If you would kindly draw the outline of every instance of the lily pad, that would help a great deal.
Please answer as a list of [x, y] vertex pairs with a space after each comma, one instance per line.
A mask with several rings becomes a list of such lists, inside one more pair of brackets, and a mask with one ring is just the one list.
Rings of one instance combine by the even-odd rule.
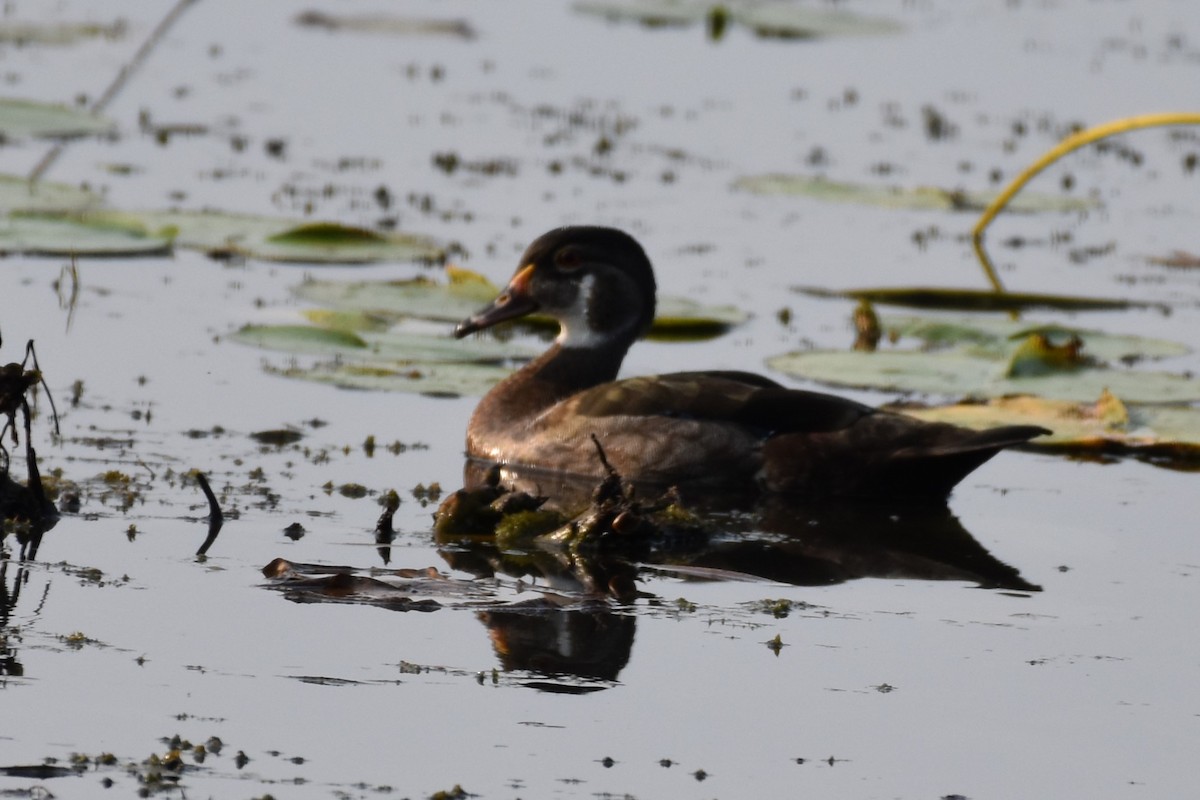
[[661, 341], [696, 341], [720, 336], [748, 319], [749, 315], [743, 310], [731, 305], [717, 306], [707, 306], [687, 298], [667, 296], [658, 299], [656, 316], [646, 338]]
[[357, 15], [335, 14], [311, 9], [296, 16], [295, 23], [302, 27], [317, 28], [325, 30], [412, 36], [446, 36], [464, 39], [474, 39], [474, 31], [466, 20], [418, 18], [383, 14]]
[[332, 223], [306, 223], [298, 225], [292, 220], [217, 212], [151, 212], [135, 215], [150, 229], [175, 230], [176, 246], [211, 251], [227, 251], [249, 258], [273, 261], [301, 263], [368, 263], [385, 261], [439, 260], [444, 252], [430, 238], [409, 234], [384, 234]]
[[750, 28], [762, 36], [788, 38], [876, 35], [896, 33], [904, 29], [899, 23], [887, 18], [863, 16], [852, 12], [807, 8], [784, 2], [748, 2], [731, 8], [731, 16], [734, 21]]
[[392, 365], [369, 363], [326, 362], [305, 367], [293, 366], [282, 368], [268, 367], [267, 371], [274, 374], [352, 389], [395, 391], [441, 396], [481, 396], [511, 372], [503, 367], [477, 364], [440, 364]]
[[235, 341], [267, 349], [301, 353], [321, 354], [349, 350], [362, 350], [368, 347], [367, 342], [352, 332], [328, 328], [303, 325], [246, 325], [229, 337]]
[[92, 192], [69, 184], [42, 181], [32, 184], [24, 177], [8, 174], [0, 174], [0, 213], [9, 213], [15, 211], [33, 212], [46, 211], [78, 211], [97, 208], [103, 203], [102, 197]]
[[1160, 464], [1194, 469], [1200, 466], [1200, 408], [1127, 405], [1110, 392], [1103, 392], [1097, 402], [1074, 402], [1030, 396], [996, 398], [984, 403], [969, 403], [932, 407], [898, 406], [893, 409], [929, 421], [947, 422], [971, 428], [982, 429], [1011, 424], [1034, 424], [1049, 428], [1053, 434], [1032, 440], [1027, 446], [1032, 448], [1131, 455]]
[[[918, 210], [964, 211], [981, 212], [1000, 194], [992, 191], [964, 191], [922, 186], [913, 188], [878, 186], [832, 181], [823, 177], [791, 174], [765, 174], [738, 178], [733, 187], [761, 195], [779, 195], [802, 196], [830, 202], [854, 203], [879, 207]], [[1028, 213], [1085, 211], [1098, 207], [1095, 199], [1031, 193], [1024, 193], [1012, 199], [1007, 207], [1011, 211]]]
[[1080, 402], [1097, 396], [1107, 388], [1130, 402], [1188, 402], [1200, 400], [1200, 379], [1170, 373], [1097, 367], [1040, 375], [1006, 377], [1007, 364], [1002, 360], [978, 356], [960, 348], [948, 352], [890, 351], [873, 352], [816, 350], [771, 357], [767, 362], [771, 368], [792, 376], [840, 387], [871, 389], [895, 392], [978, 397], [998, 397], [1014, 394], [1032, 394]]
[[68, 218], [32, 215], [12, 215], [0, 218], [0, 255], [19, 254], [42, 256], [96, 256], [107, 257], [161, 255], [170, 252], [171, 246], [169, 239], [147, 235], [141, 232], [117, 226], [79, 222]]
[[93, 23], [46, 23], [7, 21], [0, 24], [0, 43], [22, 46], [31, 44], [50, 45], [67, 45], [83, 39], [98, 38], [119, 39], [125, 34], [126, 26], [121, 20], [109, 25]]
[[341, 310], [369, 312], [395, 318], [414, 317], [450, 323], [455, 323], [474, 313], [498, 294], [500, 290], [488, 281], [452, 280], [441, 282], [422, 276], [410, 280], [349, 282], [316, 280], [303, 282], [294, 290], [297, 297], [325, 306]]
[[103, 135], [115, 132], [116, 127], [113, 121], [85, 110], [64, 105], [43, 103], [30, 100], [11, 98], [0, 98], [0, 135], [9, 139], [34, 138], [67, 138], [94, 135]]
[[[410, 317], [449, 323], [456, 323], [476, 312], [498, 295], [501, 289], [476, 272], [456, 267], [447, 267], [447, 281], [438, 281], [425, 277], [393, 281], [344, 282], [332, 281], [308, 281], [295, 288], [296, 295], [309, 301], [341, 310], [366, 312], [395, 319]], [[745, 312], [732, 306], [707, 306], [685, 298], [663, 297], [658, 300], [659, 311], [648, 336], [661, 340], [701, 340], [722, 334], [749, 318]], [[556, 327], [551, 319], [535, 315], [520, 322], [551, 331]]]
[[1001, 358], [1011, 358], [1014, 343], [1019, 343], [1035, 333], [1060, 341], [1077, 336], [1084, 344], [1084, 352], [1091, 357], [1105, 361], [1123, 361], [1177, 357], [1191, 352], [1191, 348], [1179, 342], [1130, 335], [1112, 334], [1092, 329], [1056, 324], [1033, 324], [1029, 322], [999, 318], [884, 315], [880, 317], [880, 328], [892, 340], [917, 339], [926, 347], [971, 346], [974, 353]]
[[[352, 388], [479, 396], [511, 372], [510, 363], [535, 357], [536, 353], [518, 343], [489, 336], [458, 340], [449, 337], [449, 324], [462, 320], [492, 300], [501, 291], [480, 274], [450, 265], [442, 282], [422, 276], [406, 280], [357, 282], [306, 281], [294, 289], [298, 297], [327, 307], [302, 312], [315, 326], [291, 324], [247, 326], [229, 336], [233, 341], [288, 353], [338, 356], [335, 362], [267, 368], [277, 374]], [[746, 319], [745, 313], [733, 307], [706, 307], [692, 300], [663, 298], [653, 334], [658, 338], [695, 340], [715, 336]], [[547, 318], [534, 324], [554, 325]]]
[[501, 364], [512, 360], [532, 357], [535, 353], [510, 343], [484, 339], [476, 341], [454, 339], [448, 336], [436, 336], [396, 331], [359, 333], [331, 328], [301, 325], [282, 324], [278, 325], [247, 325], [230, 335], [230, 339], [245, 344], [283, 352], [319, 355], [339, 354], [346, 358], [348, 363], [357, 363], [361, 366], [391, 370], [399, 365], [464, 363], [487, 364]]
[[387, 331], [396, 320], [385, 315], [358, 311], [341, 311], [329, 309], [306, 309], [301, 312], [305, 319], [317, 326], [341, 331], [358, 332], [378, 332]]
[[904, 307], [964, 311], [1019, 311], [1036, 308], [1044, 308], [1070, 311], [1119, 310], [1134, 308], [1164, 308], [1160, 305], [1115, 298], [1104, 298], [932, 287], [890, 287], [837, 290], [816, 287], [796, 286], [793, 291], [816, 297], [866, 300], [872, 303]]
[[356, 264], [392, 261], [440, 260], [444, 251], [429, 238], [410, 234], [380, 233], [350, 226], [324, 222], [298, 223], [294, 220], [212, 211], [145, 211], [141, 212], [95, 211], [76, 216], [76, 221], [93, 225], [105, 225], [140, 231], [143, 235], [170, 239], [178, 247], [264, 260], [295, 263]]
[[684, 26], [708, 22], [715, 9], [720, 9], [730, 22], [748, 27], [761, 36], [784, 38], [804, 38], [891, 33], [902, 29], [896, 22], [882, 18], [864, 17], [848, 12], [807, 8], [784, 2], [754, 2], [750, 0], [726, 0], [720, 4], [705, 0], [646, 0], [642, 2], [630, 2], [626, 0], [590, 0], [575, 3], [574, 8], [579, 12], [616, 21], [634, 21], [650, 27]]

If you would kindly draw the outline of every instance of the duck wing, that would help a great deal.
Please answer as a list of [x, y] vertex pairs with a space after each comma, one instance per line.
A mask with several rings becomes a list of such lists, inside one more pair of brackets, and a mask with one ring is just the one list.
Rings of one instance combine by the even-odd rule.
[[572, 412], [586, 417], [631, 416], [655, 416], [740, 424], [755, 431], [764, 438], [784, 433], [822, 433], [842, 430], [877, 412], [869, 406], [829, 394], [787, 388], [767, 378], [750, 373], [734, 371], [705, 371], [636, 377], [600, 385], [577, 394], [568, 401]]

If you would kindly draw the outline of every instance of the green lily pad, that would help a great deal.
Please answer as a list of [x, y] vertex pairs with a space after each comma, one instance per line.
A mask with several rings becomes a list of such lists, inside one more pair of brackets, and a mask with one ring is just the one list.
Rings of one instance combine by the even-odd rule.
[[393, 391], [442, 396], [481, 396], [511, 372], [503, 367], [473, 363], [445, 364], [388, 365], [381, 363], [349, 363], [338, 361], [305, 366], [268, 367], [266, 371], [286, 377], [306, 380], [351, 389]]
[[1121, 310], [1133, 308], [1164, 308], [1160, 305], [1115, 298], [1101, 298], [1014, 292], [1004, 292], [934, 287], [892, 287], [834, 290], [817, 287], [796, 286], [792, 290], [813, 297], [865, 300], [875, 304], [917, 308], [963, 311], [1019, 311], [1038, 308], [1056, 309], [1076, 312], [1098, 310]]
[[382, 14], [358, 15], [333, 14], [321, 11], [310, 10], [297, 15], [294, 22], [299, 26], [335, 31], [412, 36], [448, 36], [463, 39], [474, 39], [474, 31], [466, 20], [417, 18]]
[[527, 348], [514, 343], [485, 338], [459, 340], [446, 336], [435, 336], [392, 331], [386, 334], [366, 336], [374, 357], [395, 362], [428, 363], [448, 363], [502, 364], [517, 360], [527, 360], [537, 355]]
[[647, 335], [649, 339], [661, 341], [695, 341], [714, 338], [745, 322], [750, 314], [732, 305], [708, 306], [687, 298], [667, 296], [658, 299], [656, 316]]
[[0, 255], [19, 254], [42, 256], [99, 256], [103, 257], [163, 255], [170, 252], [171, 244], [169, 240], [116, 226], [78, 222], [71, 219], [52, 216], [12, 215], [0, 218]]
[[613, 2], [596, 2], [590, 1], [574, 3], [573, 8], [580, 13], [603, 17], [615, 21], [634, 21], [650, 27], [683, 26], [694, 24], [705, 20], [712, 4], [690, 0], [664, 0], [646, 3], [636, 2], [621, 2], [617, 0]]
[[780, 2], [748, 2], [743, 5], [732, 7], [731, 16], [734, 21], [750, 28], [762, 36], [785, 38], [801, 38], [892, 34], [903, 30], [903, 26], [888, 18], [864, 16], [850, 12], [800, 7], [790, 3]]
[[[327, 307], [301, 312], [317, 325], [249, 325], [230, 335], [232, 341], [295, 354], [337, 355], [336, 362], [269, 368], [273, 373], [351, 388], [391, 390], [435, 394], [480, 395], [511, 372], [509, 363], [532, 358], [537, 353], [519, 344], [485, 335], [457, 341], [449, 336], [449, 325], [470, 316], [492, 300], [501, 290], [481, 275], [461, 268], [447, 267], [447, 281], [437, 281], [423, 276], [407, 280], [355, 282], [305, 281], [294, 290], [298, 297]], [[665, 312], [655, 323], [659, 338], [695, 340], [717, 335], [746, 319], [745, 313], [733, 307], [709, 308], [691, 300], [664, 298], [659, 307]]]
[[217, 212], [148, 212], [135, 215], [148, 229], [174, 230], [177, 246], [208, 251], [227, 251], [249, 258], [273, 261], [301, 263], [366, 263], [390, 261], [438, 260], [443, 257], [442, 249], [426, 237], [409, 234], [384, 234], [332, 223], [306, 223], [298, 225], [292, 220]]
[[428, 335], [398, 331], [374, 332], [355, 332], [333, 328], [288, 324], [275, 325], [247, 325], [230, 335], [231, 340], [271, 350], [318, 355], [340, 354], [349, 359], [389, 369], [399, 365], [453, 363], [500, 364], [516, 359], [527, 359], [536, 354], [521, 346], [492, 339], [456, 340], [447, 335]]
[[1128, 405], [1106, 391], [1097, 402], [1074, 402], [1029, 396], [1016, 396], [993, 399], [985, 403], [968, 403], [931, 407], [898, 406], [892, 409], [924, 420], [950, 423], [976, 429], [983, 429], [1012, 424], [1035, 424], [1051, 429], [1052, 434], [1035, 439], [1028, 443], [1029, 448], [1130, 455], [1167, 466], [1195, 469], [1200, 463], [1200, 408]]
[[961, 349], [934, 352], [900, 351], [863, 352], [809, 350], [769, 358], [767, 362], [771, 368], [789, 375], [834, 386], [908, 393], [980, 397], [998, 397], [1014, 394], [1031, 394], [1079, 402], [1095, 397], [1107, 389], [1131, 402], [1189, 402], [1200, 400], [1200, 379], [1162, 372], [1140, 371], [1095, 367], [1041, 375], [1006, 377], [1007, 364], [1003, 360], [981, 357]]
[[298, 223], [294, 220], [212, 211], [151, 211], [133, 212], [100, 210], [72, 216], [74, 221], [90, 225], [116, 227], [138, 231], [146, 236], [170, 239], [178, 247], [264, 260], [294, 263], [357, 264], [388, 261], [440, 260], [445, 254], [432, 240], [418, 235], [383, 233], [327, 222]]
[[[931, 187], [901, 188], [831, 181], [822, 177], [790, 174], [766, 174], [739, 178], [734, 183], [735, 188], [763, 195], [779, 195], [802, 196], [825, 201], [851, 203], [898, 209], [982, 212], [999, 193], [991, 191], [962, 191]], [[1012, 199], [1006, 208], [1011, 211], [1028, 213], [1082, 211], [1093, 209], [1098, 205], [1096, 201], [1086, 198], [1030, 193], [1022, 193]]]
[[352, 332], [327, 328], [304, 325], [246, 325], [230, 336], [231, 340], [267, 349], [301, 353], [320, 354], [348, 350], [362, 350], [368, 347], [367, 342]]
[[301, 312], [304, 318], [315, 326], [342, 331], [357, 332], [380, 332], [388, 330], [397, 320], [386, 315], [357, 311], [341, 311], [329, 309], [306, 309]]
[[1092, 329], [1056, 324], [1033, 324], [1029, 322], [999, 318], [957, 317], [932, 317], [882, 315], [878, 323], [886, 336], [896, 340], [917, 339], [926, 347], [971, 346], [977, 354], [999, 358], [1011, 358], [1014, 342], [1019, 342], [1036, 333], [1056, 340], [1077, 337], [1085, 343], [1084, 352], [1091, 357], [1109, 362], [1176, 357], [1192, 352], [1190, 347], [1178, 342], [1130, 335], [1112, 334]]
[[634, 21], [649, 27], [684, 26], [708, 22], [715, 9], [720, 9], [730, 22], [748, 27], [761, 36], [784, 38], [803, 38], [890, 33], [902, 28], [891, 20], [861, 16], [847, 12], [806, 8], [783, 2], [753, 2], [749, 0], [726, 0], [720, 4], [705, 0], [645, 0], [638, 2], [623, 0], [590, 0], [574, 4], [575, 11], [616, 21]]
[[57, 104], [49, 104], [24, 99], [0, 98], [0, 135], [9, 139], [34, 138], [66, 138], [93, 135], [103, 135], [115, 132], [116, 127], [113, 121], [78, 108]]
[[423, 276], [411, 279], [388, 281], [347, 282], [318, 280], [301, 283], [294, 291], [297, 296], [308, 301], [341, 310], [369, 312], [395, 318], [414, 317], [455, 324], [474, 313], [498, 294], [500, 290], [488, 281], [456, 280], [441, 282]]
[[5, 214], [15, 211], [33, 212], [46, 211], [79, 211], [97, 208], [103, 204], [102, 197], [92, 192], [69, 184], [41, 181], [32, 185], [25, 177], [8, 174], [0, 174], [0, 212]]
[[0, 24], [0, 43], [22, 46], [31, 44], [48, 45], [67, 45], [84, 39], [99, 38], [118, 39], [124, 35], [127, 26], [120, 20], [110, 25], [91, 23], [46, 23], [7, 21]]
[[[473, 314], [496, 297], [501, 290], [485, 278], [469, 270], [455, 267], [447, 270], [449, 279], [443, 282], [424, 277], [393, 281], [343, 282], [335, 281], [307, 281], [293, 290], [302, 299], [341, 310], [365, 312], [395, 319], [411, 317], [455, 324]], [[700, 340], [720, 335], [749, 318], [745, 312], [731, 306], [706, 306], [686, 298], [664, 297], [659, 299], [659, 312], [648, 336], [662, 340]], [[520, 322], [553, 332], [556, 324], [548, 318], [534, 315]]]

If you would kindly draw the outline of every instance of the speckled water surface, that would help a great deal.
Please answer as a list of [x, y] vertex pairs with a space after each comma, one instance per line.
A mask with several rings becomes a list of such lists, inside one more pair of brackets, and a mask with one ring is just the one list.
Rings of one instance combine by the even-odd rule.
[[[866, 798], [1183, 797], [1194, 791], [1194, 743], [1200, 739], [1200, 646], [1192, 632], [1200, 595], [1196, 475], [1129, 461], [1098, 463], [1004, 452], [956, 489], [945, 525], [976, 548], [957, 573], [894, 552], [851, 524], [844, 537], [876, 544], [821, 550], [827, 572], [807, 579], [786, 535], [731, 572], [646, 567], [638, 576], [639, 600], [621, 605], [486, 570], [432, 540], [429, 503], [413, 487], [462, 484], [462, 435], [475, 399], [346, 391], [264, 373], [264, 352], [226, 340], [243, 323], [281, 320], [299, 306], [290, 290], [307, 277], [353, 280], [430, 275], [430, 266], [323, 267], [219, 261], [183, 250], [167, 258], [79, 259], [77, 300], [63, 296], [65, 258], [9, 257], [0, 262], [0, 361], [15, 361], [30, 338], [60, 409], [63, 441], [52, 445], [45, 415], [34, 422], [43, 466], [82, 486], [81, 499], [24, 562], [10, 537], [0, 569], [0, 768], [0, 790], [20, 796], [355, 797], [690, 797], [805, 796]], [[200, 0], [185, 12], [107, 109], [120, 134], [70, 142], [45, 177], [101, 190], [115, 208], [204, 208], [393, 226], [443, 241], [455, 262], [503, 282], [528, 240], [562, 223], [602, 223], [630, 229], [653, 257], [663, 292], [745, 308], [754, 318], [724, 337], [697, 344], [642, 343], [631, 353], [625, 373], [708, 367], [765, 370], [765, 358], [805, 346], [848, 347], [852, 303], [799, 295], [793, 286], [987, 286], [966, 240], [974, 215], [889, 209], [735, 191], [737, 177], [782, 171], [864, 183], [984, 189], [1012, 176], [1069, 130], [1140, 112], [1200, 109], [1200, 9], [1192, 0], [810, 3], [895, 20], [899, 33], [804, 40], [763, 38], [736, 24], [714, 43], [701, 25], [656, 28], [581, 14], [567, 2], [253, 3]], [[1050, 168], [1030, 189], [1099, 198], [1090, 214], [1002, 215], [988, 235], [1002, 278], [1011, 289], [1124, 297], [1170, 305], [1160, 310], [1029, 316], [1196, 343], [1198, 273], [1149, 265], [1146, 258], [1197, 247], [1200, 132], [1153, 129], [1081, 152]], [[166, 2], [9, 2], [2, 21], [125, 21], [124, 34], [61, 46], [0, 43], [3, 94], [69, 103], [99, 95], [169, 9]], [[309, 564], [438, 570], [437, 610], [399, 610], [386, 604], [289, 602], [259, 571], [276, 557]], [[472, 35], [338, 30], [297, 24], [301, 12], [464, 21]], [[187, 470], [208, 472], [231, 516], [205, 559], [196, 559], [208, 511]], [[28, 174], [51, 144], [23, 141], [0, 146], [0, 173]], [[393, 488], [403, 496], [390, 548], [376, 546], [377, 494]], [[259, 445], [249, 434], [291, 426], [304, 435], [296, 446]], [[183, 751], [181, 771], [158, 767], [177, 737], [208, 752]], [[139, 119], [197, 129], [158, 138]], [[1193, 354], [1163, 363], [1175, 372], [1200, 368]], [[519, 613], [548, 595], [562, 610]], [[99, 479], [113, 469], [132, 479], [132, 488]], [[369, 490], [357, 500], [338, 491], [349, 483]], [[1007, 580], [971, 579], [987, 567]], [[895, 397], [858, 391], [873, 404]]]

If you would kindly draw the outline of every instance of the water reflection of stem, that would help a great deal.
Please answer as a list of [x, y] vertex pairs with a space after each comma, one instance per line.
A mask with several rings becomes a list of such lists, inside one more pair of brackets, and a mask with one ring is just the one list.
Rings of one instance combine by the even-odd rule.
[[[103, 111], [147, 58], [153, 49], [180, 16], [195, 0], [179, 0], [154, 29], [129, 62], [121, 70], [99, 99], [89, 109], [93, 115], [98, 115]], [[55, 145], [38, 163], [29, 175], [28, 182], [35, 185], [54, 163], [61, 154], [66, 144], [64, 140]]]
[[1186, 112], [1164, 113], [1142, 115], [1115, 120], [1068, 136], [1019, 174], [987, 207], [973, 228], [973, 238], [976, 249], [993, 284], [999, 292], [998, 282], [980, 245], [985, 229], [1014, 196], [1034, 177], [1050, 164], [1072, 151], [1104, 138], [1124, 132], [1150, 127], [1176, 125], [1200, 125], [1200, 113]]

